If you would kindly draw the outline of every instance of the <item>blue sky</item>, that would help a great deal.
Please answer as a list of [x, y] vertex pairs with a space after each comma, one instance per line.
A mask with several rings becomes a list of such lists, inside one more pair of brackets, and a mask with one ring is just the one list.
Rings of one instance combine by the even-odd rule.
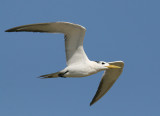
[[[2, 116], [83, 116], [81, 115], [90, 116], [104, 115], [111, 116], [159, 116], [160, 102], [160, 74], [159, 76], [160, 58], [160, 17], [159, 13], [160, 9], [159, 5], [160, 1], [156, 0], [95, 0], [93, 1], [81, 0], [1, 0], [0, 9], [0, 15], [1, 19], [0, 28], [0, 55], [1, 53], [0, 62], [0, 114]], [[66, 66], [65, 61], [64, 42], [63, 35], [57, 34], [25, 33], [26, 32], [16, 33], [7, 33], [3, 30], [17, 26], [34, 23], [55, 22], [58, 21], [64, 21], [76, 23], [82, 25], [87, 28], [87, 29], [84, 41], [84, 48], [90, 60], [95, 60], [112, 61], [123, 60], [125, 63], [124, 72], [107, 94], [91, 107], [89, 105], [96, 91], [103, 72], [84, 78], [69, 78], [65, 79], [61, 78], [51, 79], [44, 79], [46, 80], [35, 78], [41, 75], [55, 72], [61, 70]]]

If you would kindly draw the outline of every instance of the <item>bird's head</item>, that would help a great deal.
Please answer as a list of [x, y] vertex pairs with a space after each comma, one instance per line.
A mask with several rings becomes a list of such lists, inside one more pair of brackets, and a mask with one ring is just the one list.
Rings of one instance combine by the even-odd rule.
[[95, 61], [98, 65], [101, 70], [104, 70], [114, 68], [121, 68], [121, 67], [114, 65], [110, 65], [109, 63], [102, 61]]

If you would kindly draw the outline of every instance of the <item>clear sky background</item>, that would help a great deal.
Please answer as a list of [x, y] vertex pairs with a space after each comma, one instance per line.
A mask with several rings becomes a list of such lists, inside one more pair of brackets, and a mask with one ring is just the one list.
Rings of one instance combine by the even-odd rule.
[[[0, 0], [0, 83], [0, 115], [3, 116], [160, 116], [160, 48], [160, 0]], [[90, 108], [89, 104], [95, 93], [99, 84], [103, 72], [84, 78], [67, 78], [43, 79], [35, 78], [41, 75], [56, 72], [66, 67], [63, 35], [59, 34], [29, 33], [25, 32], [13, 33], [6, 33], [5, 30], [16, 26], [35, 23], [55, 22], [57, 21], [64, 21], [71, 22], [82, 25], [87, 29], [84, 41], [84, 48], [90, 60], [114, 61], [121, 60], [125, 62], [124, 70], [122, 74], [108, 93], [92, 106]]]

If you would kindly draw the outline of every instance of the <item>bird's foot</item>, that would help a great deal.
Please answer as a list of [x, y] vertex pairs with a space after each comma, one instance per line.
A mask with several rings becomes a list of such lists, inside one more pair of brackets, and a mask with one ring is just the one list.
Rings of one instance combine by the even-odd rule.
[[64, 78], [66, 78], [64, 75], [68, 72], [70, 71], [67, 71], [63, 73], [59, 73], [58, 76]]
[[58, 76], [62, 78], [67, 78], [65, 77], [64, 76], [65, 73], [59, 73]]

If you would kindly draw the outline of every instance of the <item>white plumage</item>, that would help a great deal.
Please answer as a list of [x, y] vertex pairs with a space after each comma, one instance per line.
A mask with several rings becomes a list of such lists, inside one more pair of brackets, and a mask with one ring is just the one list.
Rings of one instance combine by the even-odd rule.
[[57, 33], [63, 33], [65, 37], [65, 47], [66, 57], [67, 67], [60, 71], [55, 73], [43, 75], [42, 74], [41, 78], [46, 78], [65, 77], [83, 77], [91, 75], [104, 70], [104, 73], [96, 93], [90, 104], [91, 105], [93, 104], [101, 98], [111, 87], [120, 75], [123, 69], [124, 63], [121, 61], [112, 62], [96, 61], [90, 61], [87, 56], [83, 48], [83, 42], [85, 34], [86, 29], [82, 26], [80, 25], [67, 22], [56, 22], [52, 23], [47, 23], [33, 24], [21, 26], [13, 28], [6, 30], [6, 32], [18, 32], [22, 31], [35, 32]]

